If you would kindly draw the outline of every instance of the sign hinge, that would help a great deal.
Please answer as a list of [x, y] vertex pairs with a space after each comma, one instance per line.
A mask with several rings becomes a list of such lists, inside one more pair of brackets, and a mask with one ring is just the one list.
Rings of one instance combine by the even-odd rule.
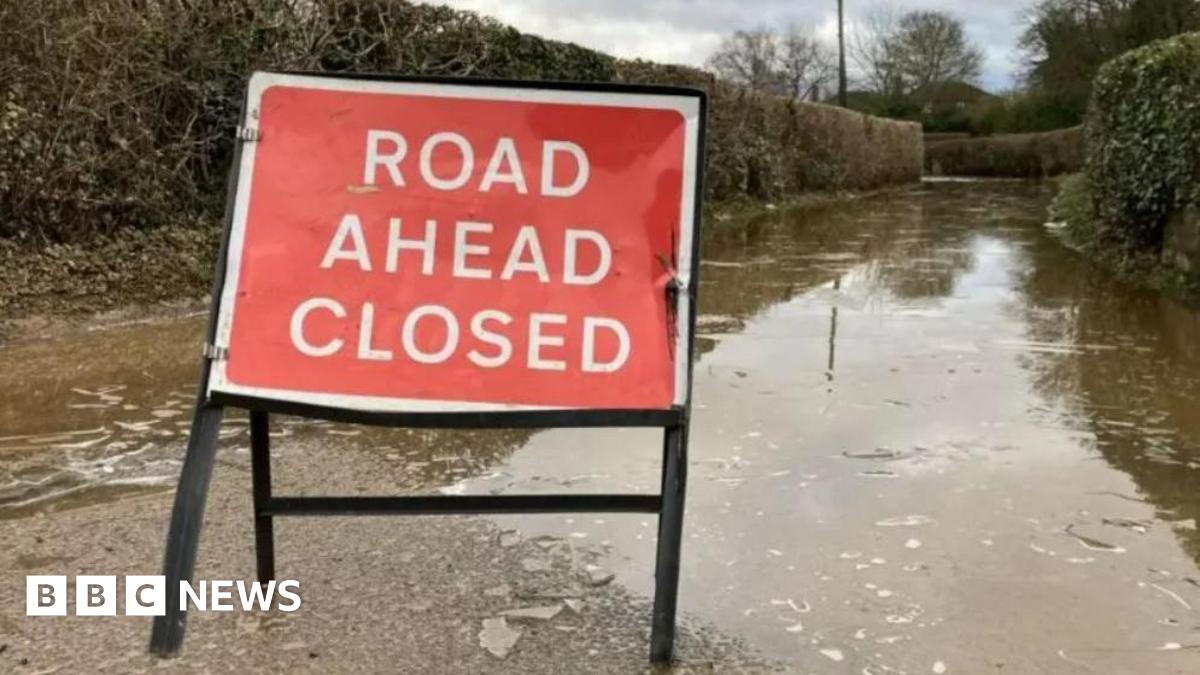
[[208, 359], [216, 361], [223, 360], [227, 360], [229, 353], [228, 348], [206, 343], [203, 349], [203, 356]]
[[257, 128], [249, 127], [239, 126], [237, 130], [237, 138], [244, 142], [257, 142], [261, 140], [261, 133]]

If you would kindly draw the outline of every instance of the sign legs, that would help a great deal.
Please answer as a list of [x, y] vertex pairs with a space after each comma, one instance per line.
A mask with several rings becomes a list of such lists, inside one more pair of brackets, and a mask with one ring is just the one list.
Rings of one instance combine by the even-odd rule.
[[[184, 638], [187, 615], [180, 603], [180, 584], [193, 578], [204, 511], [211, 480], [223, 407], [202, 402], [196, 409], [173, 509], [163, 568], [166, 581], [166, 614], [154, 618], [150, 651], [159, 656], [174, 656], [180, 651]], [[682, 422], [666, 427], [664, 433], [661, 493], [658, 502], [659, 517], [650, 657], [653, 663], [666, 663], [672, 660], [675, 634], [687, 466], [687, 423], [685, 415]], [[281, 512], [285, 499], [273, 505], [270, 463], [269, 415], [264, 410], [250, 410], [250, 426], [255, 535], [258, 581], [265, 583], [275, 578], [273, 516]], [[431, 503], [402, 511], [425, 513], [513, 512], [496, 506], [476, 511], [462, 507], [445, 509], [442, 504]], [[589, 507], [599, 498], [607, 497], [609, 507], [622, 495], [584, 495]], [[648, 511], [655, 507], [647, 495], [645, 506], [640, 502], [619, 510]], [[569, 511], [569, 496], [544, 497], [557, 500], [564, 508], [553, 511]], [[360, 506], [349, 513], [373, 513], [372, 509]], [[332, 498], [309, 498], [322, 503]], [[533, 513], [533, 507], [518, 510]], [[494, 502], [504, 497], [488, 497]]]
[[668, 663], [672, 658], [676, 624], [676, 614], [687, 466], [686, 450], [687, 444], [687, 423], [682, 426], [667, 427], [664, 434], [664, 456], [661, 495], [661, 509], [659, 517], [650, 658], [653, 663]]
[[163, 571], [166, 581], [166, 615], [154, 617], [150, 650], [160, 656], [174, 656], [182, 645], [186, 622], [186, 613], [180, 605], [180, 581], [191, 581], [194, 571], [203, 516], [214, 463], [219, 428], [224, 408], [201, 402], [196, 408], [179, 484], [176, 493], [167, 542]]
[[265, 583], [275, 578], [275, 565], [273, 527], [273, 517], [267, 514], [267, 509], [271, 496], [271, 484], [269, 418], [268, 412], [252, 410], [250, 414], [250, 423], [254, 519], [257, 565], [257, 580], [261, 583]]

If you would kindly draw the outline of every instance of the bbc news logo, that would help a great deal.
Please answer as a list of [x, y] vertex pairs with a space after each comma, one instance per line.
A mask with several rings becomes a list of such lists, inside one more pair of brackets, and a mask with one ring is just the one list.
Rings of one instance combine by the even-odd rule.
[[[271, 581], [265, 583], [223, 580], [201, 580], [194, 585], [187, 581], [181, 581], [178, 589], [179, 605], [184, 611], [245, 611], [277, 609], [286, 613], [300, 609], [299, 582], [295, 580]], [[77, 575], [74, 582], [74, 614], [78, 616], [116, 616], [118, 612], [118, 577], [107, 575]], [[124, 577], [123, 612], [125, 616], [162, 616], [166, 615], [167, 583], [163, 575], [128, 575]], [[26, 582], [26, 616], [66, 616], [68, 612], [68, 577], [61, 575], [29, 575]]]

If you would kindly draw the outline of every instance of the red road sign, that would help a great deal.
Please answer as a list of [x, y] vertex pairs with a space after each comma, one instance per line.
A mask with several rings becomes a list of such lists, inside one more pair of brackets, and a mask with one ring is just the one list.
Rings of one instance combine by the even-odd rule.
[[256, 141], [243, 146], [215, 341], [223, 358], [214, 362], [208, 391], [368, 411], [443, 411], [566, 408], [603, 409], [663, 409], [686, 402], [689, 332], [687, 293], [670, 294], [669, 287], [687, 288], [692, 273], [700, 104], [698, 96], [343, 79], [258, 72], [250, 82], [247, 123]]

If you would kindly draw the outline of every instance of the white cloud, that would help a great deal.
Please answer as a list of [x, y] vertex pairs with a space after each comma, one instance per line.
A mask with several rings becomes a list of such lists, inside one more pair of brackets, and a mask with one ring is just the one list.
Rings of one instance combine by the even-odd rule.
[[[447, 5], [492, 16], [523, 31], [575, 43], [624, 57], [640, 57], [662, 62], [702, 65], [724, 35], [741, 28], [795, 24], [812, 26], [823, 40], [833, 43], [836, 39], [836, 0], [444, 0]], [[1022, 29], [1021, 14], [1035, 0], [909, 0], [891, 3], [901, 9], [936, 9], [948, 11], [963, 20], [968, 36], [984, 50], [985, 58], [983, 86], [995, 90], [1011, 87], [1020, 62], [1014, 47]], [[873, 5], [877, 0], [847, 0], [847, 4], [857, 7]]]

